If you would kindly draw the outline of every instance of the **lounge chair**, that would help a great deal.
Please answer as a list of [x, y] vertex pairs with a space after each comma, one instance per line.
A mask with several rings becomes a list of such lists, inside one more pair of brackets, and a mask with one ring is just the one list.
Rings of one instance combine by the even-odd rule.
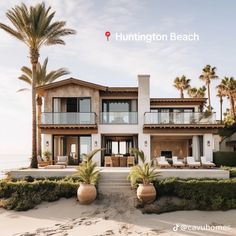
[[111, 156], [105, 156], [105, 161], [104, 165], [105, 167], [109, 166], [112, 167], [113, 165]]
[[68, 164], [68, 156], [57, 156], [57, 160], [56, 165], [62, 165], [67, 166]]
[[48, 160], [50, 161], [44, 160], [41, 156], [37, 156], [38, 167], [44, 167], [50, 165], [52, 165], [52, 161]]
[[128, 156], [127, 159], [127, 167], [132, 166], [136, 165], [135, 164], [135, 161], [134, 156]]
[[157, 164], [161, 169], [162, 167], [167, 168], [171, 166], [167, 161], [166, 162], [165, 156], [159, 156], [161, 157], [157, 158]]
[[173, 167], [180, 167], [181, 168], [185, 166], [185, 165], [182, 160], [178, 160], [178, 157], [177, 156], [173, 156], [172, 159], [173, 163]]
[[207, 168], [211, 168], [215, 167], [215, 164], [209, 161], [207, 161], [205, 156], [201, 156], [201, 162], [202, 166]]
[[188, 156], [187, 159], [187, 166], [189, 166], [191, 168], [198, 168], [202, 165], [201, 164], [200, 162], [196, 162], [194, 159], [194, 157], [190, 156]]

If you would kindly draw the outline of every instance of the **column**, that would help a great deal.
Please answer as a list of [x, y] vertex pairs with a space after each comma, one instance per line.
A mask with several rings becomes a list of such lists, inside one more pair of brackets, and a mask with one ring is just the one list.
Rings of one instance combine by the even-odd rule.
[[[97, 149], [103, 148], [101, 146], [101, 134], [92, 134], [92, 150]], [[96, 165], [101, 166], [101, 152], [99, 152], [94, 156], [93, 160], [98, 164]]]
[[197, 135], [194, 135], [192, 139], [192, 155], [196, 161], [199, 161], [200, 159], [200, 150], [199, 139]]
[[43, 153], [45, 151], [50, 151], [52, 154], [52, 147], [53, 143], [52, 136], [51, 134], [43, 134], [42, 136], [43, 142], [42, 149]]
[[213, 140], [213, 135], [211, 134], [204, 134], [203, 137], [203, 154], [206, 158], [206, 160], [211, 161], [213, 161], [213, 147], [214, 149]]
[[143, 151], [145, 155], [146, 159], [147, 162], [151, 161], [151, 151], [150, 153], [151, 147], [151, 143], [150, 143], [151, 141], [150, 134], [146, 134], [140, 133], [138, 137], [138, 145], [139, 149]]
[[150, 75], [138, 75], [138, 128], [139, 132], [138, 139], [138, 148], [143, 151], [146, 157], [147, 161], [151, 161], [150, 152], [151, 147], [150, 138], [150, 134], [144, 134], [143, 132], [144, 118], [144, 113], [150, 111]]

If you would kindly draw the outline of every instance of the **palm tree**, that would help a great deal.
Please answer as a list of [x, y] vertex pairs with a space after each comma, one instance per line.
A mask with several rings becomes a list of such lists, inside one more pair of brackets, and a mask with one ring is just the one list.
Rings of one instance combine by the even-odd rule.
[[188, 95], [192, 98], [203, 98], [205, 97], [206, 87], [204, 86], [201, 87], [197, 89], [196, 87], [189, 88], [188, 91]]
[[220, 120], [222, 124], [223, 116], [223, 98], [225, 95], [224, 89], [222, 85], [221, 84], [216, 87], [217, 89], [217, 96], [219, 97], [220, 101]]
[[217, 76], [215, 70], [216, 72], [216, 67], [211, 67], [210, 65], [206, 65], [202, 70], [202, 74], [198, 77], [202, 80], [205, 81], [205, 84], [207, 88], [208, 96], [208, 108], [210, 112], [212, 110], [211, 103], [210, 90], [210, 86], [211, 80], [216, 79], [219, 77]]
[[[46, 58], [43, 63], [43, 66], [39, 63], [37, 63], [36, 70], [36, 86], [41, 86], [50, 83], [63, 76], [69, 74], [68, 70], [64, 68], [60, 68], [51, 72], [47, 73], [47, 70], [48, 58]], [[32, 72], [31, 68], [25, 66], [21, 67], [22, 75], [17, 78], [25, 82], [32, 87]], [[36, 94], [37, 112], [37, 124], [40, 124], [41, 120], [41, 115], [42, 97], [38, 94]], [[41, 133], [39, 128], [37, 131], [37, 155], [41, 155]], [[29, 90], [29, 88], [24, 88], [17, 91], [22, 91]]]
[[234, 119], [234, 121], [236, 121], [236, 117], [235, 104], [235, 98], [236, 84], [236, 80], [232, 77], [224, 77], [219, 85], [225, 97], [226, 95], [230, 101], [231, 107], [231, 112]]
[[190, 79], [187, 79], [186, 76], [182, 75], [181, 77], [177, 77], [175, 78], [173, 86], [179, 90], [180, 92], [180, 97], [183, 98], [184, 98], [184, 90], [187, 90], [190, 86]]
[[64, 21], [52, 21], [56, 12], [51, 12], [51, 7], [46, 8], [45, 3], [41, 3], [34, 6], [27, 7], [24, 3], [22, 3], [7, 11], [6, 15], [9, 20], [12, 23], [13, 27], [0, 23], [0, 28], [7, 32], [12, 36], [26, 44], [29, 50], [29, 54], [30, 60], [32, 67], [32, 155], [30, 167], [37, 168], [37, 148], [36, 132], [37, 134], [36, 125], [36, 102], [35, 104], [36, 96], [36, 86], [37, 76], [36, 72], [39, 55], [39, 51], [42, 46], [47, 45], [53, 45], [60, 44], [64, 45], [65, 43], [61, 38], [64, 36], [73, 34], [77, 33], [71, 29], [65, 28], [66, 22]]

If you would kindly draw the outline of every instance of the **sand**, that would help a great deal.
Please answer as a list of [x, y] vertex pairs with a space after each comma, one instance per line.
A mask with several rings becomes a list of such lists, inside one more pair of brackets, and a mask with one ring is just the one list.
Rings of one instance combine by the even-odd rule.
[[[132, 236], [175, 235], [236, 235], [236, 210], [232, 210], [224, 212], [218, 211], [213, 212], [199, 211], [183, 211], [166, 213], [159, 215], [152, 214], [148, 215], [133, 207], [130, 199], [125, 198], [123, 199], [116, 195], [111, 198], [97, 201], [88, 206], [80, 205], [75, 198], [69, 199], [64, 199], [51, 203], [43, 203], [36, 208], [25, 212], [17, 212], [0, 209], [0, 235], [3, 236], [15, 235], [20, 236], [26, 235], [31, 236], [35, 235], [40, 236], [46, 235], [65, 236], [105, 236], [128, 235]], [[173, 228], [177, 224], [204, 226], [207, 224], [210, 226], [230, 226], [230, 228], [220, 229], [213, 231], [205, 230], [191, 231], [193, 230], [183, 231], [179, 230], [175, 232]]]

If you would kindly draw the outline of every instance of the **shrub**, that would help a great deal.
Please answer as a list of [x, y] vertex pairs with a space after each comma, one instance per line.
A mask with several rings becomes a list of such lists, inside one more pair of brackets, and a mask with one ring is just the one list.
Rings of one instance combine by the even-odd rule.
[[236, 168], [231, 167], [227, 167], [223, 166], [222, 169], [227, 170], [230, 172], [230, 178], [236, 178]]
[[55, 201], [62, 197], [68, 198], [74, 196], [76, 196], [76, 192], [79, 184], [77, 180], [73, 178], [56, 179], [52, 180], [47, 179], [41, 180], [36, 180], [32, 181], [30, 177], [29, 180], [31, 181], [21, 180], [17, 181], [3, 180], [0, 181], [0, 206], [1, 206], [7, 209], [12, 209], [20, 211], [30, 209], [41, 203], [43, 201], [49, 201], [47, 202]]
[[215, 179], [186, 179], [188, 180], [172, 178], [166, 178], [168, 179], [163, 179], [155, 181], [154, 185], [156, 189], [158, 197], [167, 196], [173, 196], [178, 197], [182, 199], [190, 200], [196, 203], [196, 209], [203, 210], [224, 210], [236, 208], [236, 179], [219, 180]]
[[216, 165], [216, 166], [220, 167], [218, 166], [236, 166], [236, 152], [214, 152], [213, 156], [213, 160]]

